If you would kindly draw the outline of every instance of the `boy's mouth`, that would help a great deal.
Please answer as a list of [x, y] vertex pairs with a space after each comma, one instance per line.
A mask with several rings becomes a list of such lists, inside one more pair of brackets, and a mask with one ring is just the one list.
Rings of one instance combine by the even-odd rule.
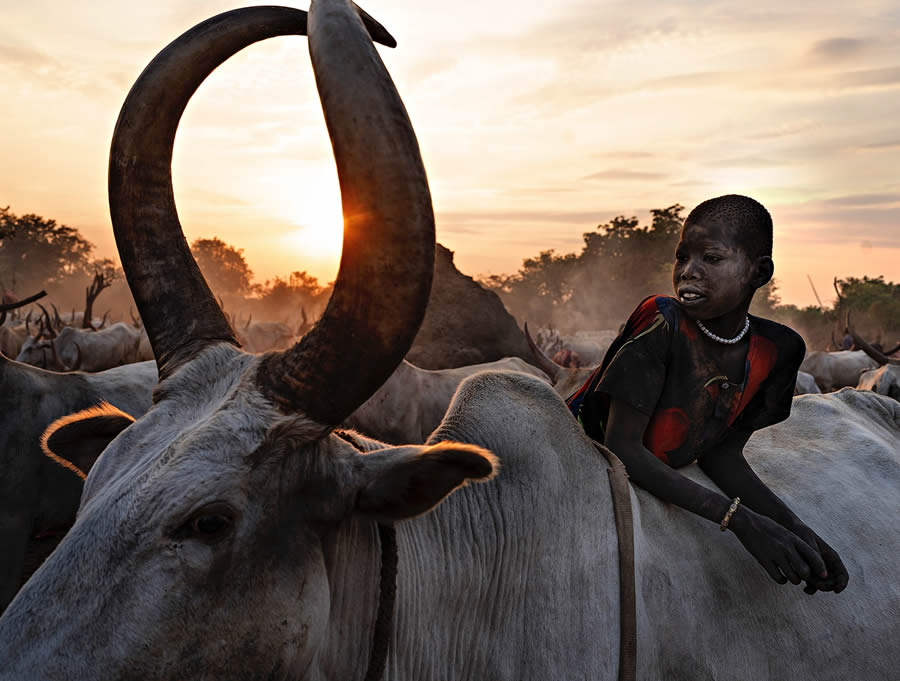
[[678, 294], [678, 298], [681, 303], [687, 305], [695, 304], [705, 299], [705, 296], [701, 293], [697, 291], [688, 289], [682, 289]]

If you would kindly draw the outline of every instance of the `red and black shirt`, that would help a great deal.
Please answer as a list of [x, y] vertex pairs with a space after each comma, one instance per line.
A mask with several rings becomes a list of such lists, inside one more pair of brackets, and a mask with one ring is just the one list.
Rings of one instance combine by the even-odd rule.
[[750, 315], [749, 344], [742, 383], [733, 383], [721, 370], [714, 357], [715, 342], [705, 337], [675, 298], [664, 296], [652, 296], [644, 300], [631, 315], [622, 332], [612, 344], [601, 365], [577, 392], [565, 401], [591, 438], [603, 442], [611, 396], [651, 417], [642, 442], [658, 458], [674, 467], [683, 466], [701, 457], [733, 431], [749, 433], [784, 420], [789, 416], [797, 373], [805, 353], [805, 341], [795, 332], [782, 324]]

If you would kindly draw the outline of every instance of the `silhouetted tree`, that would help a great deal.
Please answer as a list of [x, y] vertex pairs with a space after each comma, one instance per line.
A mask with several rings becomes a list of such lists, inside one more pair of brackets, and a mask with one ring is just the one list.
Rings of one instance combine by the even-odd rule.
[[319, 283], [317, 278], [304, 271], [295, 271], [286, 278], [278, 276], [258, 288], [258, 300], [255, 306], [265, 317], [294, 323], [306, 321], [307, 325], [320, 316], [331, 294], [333, 283], [323, 286]]
[[210, 287], [216, 295], [228, 298], [241, 298], [250, 294], [253, 290], [252, 279], [253, 275], [243, 255], [243, 249], [238, 249], [215, 237], [211, 239], [197, 239], [191, 245], [191, 251]]
[[642, 298], [655, 293], [668, 293], [671, 289], [671, 266], [683, 219], [683, 206], [675, 204], [667, 208], [651, 210], [651, 225], [641, 226], [638, 217], [617, 216], [609, 222], [597, 226], [594, 231], [583, 234], [584, 246], [580, 254], [557, 255], [552, 251], [542, 251], [537, 258], [527, 258], [515, 275], [496, 275], [480, 279], [484, 285], [498, 292], [512, 314], [522, 321], [528, 320], [536, 324], [549, 324], [569, 330], [583, 329], [616, 328]]
[[30, 291], [61, 283], [69, 277], [88, 274], [90, 268], [90, 254], [95, 246], [80, 235], [78, 230], [34, 214], [17, 216], [7, 207], [0, 209], [0, 284], [13, 291]]

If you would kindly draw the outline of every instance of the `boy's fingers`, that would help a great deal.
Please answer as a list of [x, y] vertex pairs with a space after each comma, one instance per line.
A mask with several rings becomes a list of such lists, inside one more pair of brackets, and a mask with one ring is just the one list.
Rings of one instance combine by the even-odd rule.
[[823, 578], [828, 575], [825, 563], [819, 553], [800, 539], [794, 543], [797, 550], [815, 574]]
[[798, 585], [801, 583], [801, 579], [792, 568], [786, 560], [781, 567], [781, 571], [783, 572], [787, 579], [791, 584]]
[[833, 584], [835, 593], [839, 593], [846, 587], [849, 580], [849, 576], [845, 566], [836, 551], [826, 544], [823, 548], [823, 555], [826, 560], [830, 576], [833, 578]]
[[807, 584], [804, 588], [804, 593], [808, 594], [809, 595], [814, 595], [818, 590], [816, 587], [809, 583], [807, 583]]
[[839, 593], [843, 591], [846, 587], [848, 583], [849, 579], [849, 574], [845, 571], [839, 574], [835, 582], [835, 587], [834, 589], [835, 593]]
[[[800, 580], [807, 580], [810, 576], [811, 572], [808, 564], [799, 553], [789, 552], [788, 555], [788, 559], [791, 567]], [[798, 585], [799, 581], [793, 583]]]
[[776, 564], [772, 561], [766, 561], [765, 563], [761, 563], [764, 568], [772, 578], [775, 581], [779, 584], [785, 584], [787, 580], [781, 573]]

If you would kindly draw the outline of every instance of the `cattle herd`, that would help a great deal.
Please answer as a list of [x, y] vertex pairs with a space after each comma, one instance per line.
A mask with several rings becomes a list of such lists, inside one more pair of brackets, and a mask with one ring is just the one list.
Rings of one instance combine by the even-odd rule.
[[[426, 174], [405, 108], [372, 42], [395, 45], [385, 28], [348, 0], [314, 0], [309, 11], [259, 6], [217, 15], [177, 38], [148, 65], [125, 99], [114, 133], [109, 166], [110, 209], [119, 252], [140, 316], [108, 326], [91, 314], [23, 313], [41, 294], [0, 309], [0, 681], [84, 679], [615, 679], [620, 665], [618, 552], [607, 466], [561, 401], [585, 381], [616, 334], [608, 331], [563, 340], [558, 334], [519, 332], [531, 355], [463, 366], [419, 368], [406, 359], [427, 310], [435, 265], [434, 221]], [[759, 476], [842, 555], [852, 579], [845, 593], [808, 595], [773, 583], [732, 536], [633, 487], [638, 679], [897, 679], [900, 533], [900, 362], [859, 340], [860, 352], [810, 352], [802, 366], [790, 419], [754, 434], [746, 450]], [[239, 50], [261, 39], [305, 34], [338, 170], [345, 214], [344, 255], [331, 300], [316, 325], [301, 330], [265, 321], [236, 328], [211, 294], [184, 241], [172, 194], [170, 153], [185, 104], [209, 73]], [[551, 358], [567, 344], [586, 366], [562, 366]], [[695, 465], [685, 473], [703, 486], [713, 485]]]

